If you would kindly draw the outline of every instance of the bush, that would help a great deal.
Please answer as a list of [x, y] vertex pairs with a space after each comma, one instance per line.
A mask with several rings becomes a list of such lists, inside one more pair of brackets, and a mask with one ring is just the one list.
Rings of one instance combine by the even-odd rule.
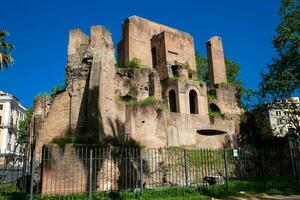
[[61, 84], [56, 85], [53, 87], [52, 87], [51, 91], [51, 95], [56, 95], [64, 91], [65, 91], [66, 87], [65, 84], [61, 83]]
[[226, 119], [226, 114], [224, 113], [217, 112], [209, 111], [209, 117], [212, 118], [219, 118]]
[[135, 57], [131, 60], [126, 60], [125, 64], [125, 68], [140, 68], [141, 64], [141, 60]]
[[142, 100], [128, 100], [130, 101], [126, 102], [126, 105], [131, 106], [139, 106], [144, 107], [156, 105], [159, 101], [160, 100], [158, 100], [154, 97], [150, 96], [152, 97], [147, 97], [146, 99]]

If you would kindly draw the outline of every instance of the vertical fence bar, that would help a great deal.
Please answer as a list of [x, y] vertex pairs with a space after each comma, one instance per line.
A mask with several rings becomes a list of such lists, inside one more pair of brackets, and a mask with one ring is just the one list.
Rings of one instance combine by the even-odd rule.
[[33, 198], [33, 194], [34, 180], [35, 162], [35, 156], [32, 156], [31, 167], [31, 171], [30, 175], [31, 174], [30, 189], [30, 200], [34, 199]]
[[89, 170], [89, 200], [91, 200], [92, 194], [92, 170], [93, 156], [93, 150], [91, 147], [90, 151], [90, 155]]
[[265, 173], [264, 158], [264, 154], [263, 156], [264, 152], [263, 149], [260, 149], [261, 159], [262, 174], [259, 175], [262, 177], [263, 181], [263, 189], [265, 192], [266, 188], [266, 180]]
[[185, 184], [187, 188], [189, 184], [188, 183], [188, 178], [189, 180], [188, 173], [188, 167], [187, 152], [186, 151], [188, 150], [184, 149], [184, 161], [185, 175]]
[[141, 190], [140, 190], [142, 194], [143, 192], [143, 163], [142, 150], [143, 149], [139, 148], [140, 154], [140, 184]]
[[297, 190], [299, 190], [299, 182], [298, 173], [296, 171], [295, 163], [294, 144], [292, 140], [290, 138], [289, 141], [289, 146], [291, 161], [293, 173], [294, 177], [296, 178]]
[[224, 161], [225, 173], [225, 177], [226, 191], [229, 192], [229, 188], [228, 173], [228, 166], [227, 151], [225, 147], [223, 151], [224, 151]]

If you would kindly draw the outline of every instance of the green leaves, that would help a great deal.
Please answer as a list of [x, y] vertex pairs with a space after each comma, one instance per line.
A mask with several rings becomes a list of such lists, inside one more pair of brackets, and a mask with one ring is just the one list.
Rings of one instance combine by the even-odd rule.
[[273, 45], [277, 52], [277, 56], [273, 59], [272, 63], [268, 65], [269, 71], [261, 74], [262, 78], [262, 82], [260, 84], [260, 92], [263, 97], [269, 96], [274, 99], [281, 99], [289, 97], [294, 93], [300, 90], [300, 0], [281, 0], [282, 6], [279, 13], [281, 17], [281, 21], [276, 30], [277, 34], [273, 40]]
[[14, 46], [12, 44], [8, 43], [5, 41], [5, 37], [9, 35], [9, 33], [8, 32], [4, 30], [0, 30], [0, 70], [3, 70], [4, 68], [8, 68], [9, 66], [13, 64], [13, 59], [11, 55], [10, 54], [11, 51], [14, 50]]
[[30, 107], [27, 111], [27, 113], [23, 121], [20, 122], [19, 127], [19, 136], [18, 138], [21, 143], [25, 141], [29, 133], [29, 130], [32, 117], [33, 113], [33, 109], [31, 108]]
[[[240, 72], [240, 66], [236, 63], [228, 58], [225, 57], [225, 61], [227, 80], [227, 85], [229, 85], [237, 88], [239, 99], [239, 100], [244, 101], [249, 101], [254, 92], [253, 90], [245, 87], [243, 81], [237, 78]], [[197, 70], [199, 78], [208, 84], [210, 83], [209, 77], [208, 74], [208, 67], [207, 58], [200, 55], [199, 52], [196, 52], [196, 56]]]

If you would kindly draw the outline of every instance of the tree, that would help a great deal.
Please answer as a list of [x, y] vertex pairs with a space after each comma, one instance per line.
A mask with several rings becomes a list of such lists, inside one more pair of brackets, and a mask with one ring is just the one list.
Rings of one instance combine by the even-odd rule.
[[[241, 102], [250, 100], [250, 98], [253, 93], [254, 92], [250, 89], [245, 87], [245, 86], [242, 80], [238, 79], [238, 76], [240, 72], [240, 65], [226, 57], [225, 58], [225, 63], [227, 79], [227, 84], [237, 88], [239, 99]], [[208, 84], [210, 83], [208, 72], [208, 65], [207, 58], [200, 55], [199, 52], [196, 52], [196, 60], [198, 76], [199, 78]]]
[[30, 107], [27, 111], [26, 115], [24, 119], [24, 120], [21, 121], [19, 125], [19, 137], [18, 135], [19, 143], [21, 143], [26, 142], [29, 133], [30, 124], [32, 119], [33, 111], [32, 107], [31, 109]]
[[268, 73], [262, 73], [262, 81], [260, 84], [260, 92], [263, 98], [268, 96], [274, 99], [284, 99], [290, 97], [294, 93], [300, 91], [300, 0], [281, 0], [281, 7], [279, 13], [281, 17], [280, 22], [276, 30], [277, 34], [273, 40], [273, 45], [277, 52], [277, 56], [273, 58], [272, 63], [268, 65]]
[[291, 96], [300, 91], [300, 0], [281, 0], [281, 7], [279, 11], [281, 19], [279, 24], [276, 30], [277, 34], [273, 39], [273, 46], [276, 50], [276, 55], [268, 66], [268, 73], [261, 73], [262, 79], [260, 86], [260, 90], [259, 92], [262, 98], [262, 101], [275, 108], [281, 110], [286, 111], [285, 120], [287, 124], [291, 124], [295, 135], [299, 137], [300, 133], [299, 122], [300, 122], [299, 103], [291, 102]]
[[14, 51], [14, 46], [11, 44], [7, 42], [6, 43], [5, 37], [9, 35], [8, 31], [0, 30], [0, 70], [2, 70], [9, 67], [13, 63], [13, 59], [11, 55], [10, 54], [13, 49]]

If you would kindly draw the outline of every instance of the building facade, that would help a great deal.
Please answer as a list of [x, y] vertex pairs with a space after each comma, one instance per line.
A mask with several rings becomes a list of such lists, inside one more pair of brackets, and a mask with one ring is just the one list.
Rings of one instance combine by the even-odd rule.
[[24, 120], [27, 111], [25, 107], [21, 104], [17, 98], [10, 94], [0, 91], [0, 148], [1, 154], [17, 154], [19, 153], [19, 149], [17, 144], [18, 134], [19, 125], [22, 120]]
[[255, 117], [256, 124], [260, 128], [260, 132], [268, 134], [268, 133], [278, 137], [285, 137], [287, 134], [300, 133], [300, 102], [299, 97], [292, 97], [288, 99], [263, 105], [261, 105], [254, 109], [252, 113]]

